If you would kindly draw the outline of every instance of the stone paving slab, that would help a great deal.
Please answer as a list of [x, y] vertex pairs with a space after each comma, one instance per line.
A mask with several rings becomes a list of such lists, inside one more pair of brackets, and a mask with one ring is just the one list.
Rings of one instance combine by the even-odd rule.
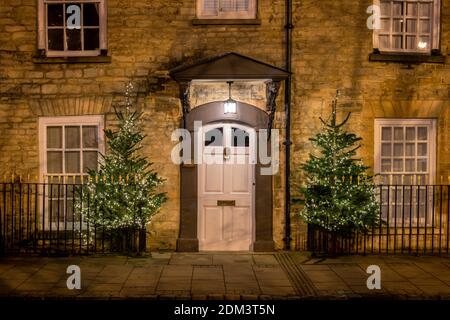
[[[100, 256], [65, 258], [57, 258], [17, 257], [0, 259], [0, 296], [25, 297], [39, 297], [113, 299], [224, 299], [234, 300], [245, 299], [301, 299], [296, 288], [299, 284], [293, 284], [287, 270], [276, 258], [277, 253], [188, 253], [164, 253], [152, 253], [149, 257]], [[316, 298], [327, 299], [348, 299], [364, 296], [390, 296], [417, 298], [450, 298], [450, 259], [441, 258], [419, 257], [354, 256], [329, 259], [311, 257], [306, 254], [296, 252], [288, 254], [313, 285], [316, 291]], [[81, 267], [82, 290], [68, 290], [66, 268], [73, 263]], [[367, 277], [366, 268], [370, 265], [379, 265], [382, 273], [381, 290], [369, 290], [366, 285]]]

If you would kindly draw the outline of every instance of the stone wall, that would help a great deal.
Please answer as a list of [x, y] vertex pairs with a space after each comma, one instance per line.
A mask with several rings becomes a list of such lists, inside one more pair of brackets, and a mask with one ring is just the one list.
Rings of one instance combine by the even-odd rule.
[[[179, 126], [181, 118], [178, 88], [168, 75], [168, 69], [205, 57], [229, 51], [235, 51], [280, 67], [284, 65], [282, 43], [284, 14], [283, 1], [261, 1], [259, 5], [260, 25], [242, 25], [194, 26], [191, 21], [195, 18], [195, 1], [129, 0], [108, 0], [108, 54], [111, 58], [111, 63], [33, 63], [37, 39], [37, 0], [5, 0], [0, 5], [0, 175], [12, 172], [33, 177], [39, 174], [38, 137], [38, 116], [105, 114], [106, 127], [115, 126], [111, 105], [122, 101], [126, 83], [132, 80], [138, 94], [138, 106], [144, 113], [143, 125], [147, 135], [142, 152], [149, 157], [155, 168], [166, 180], [164, 190], [168, 192], [169, 200], [161, 211], [153, 220], [152, 234], [149, 242], [152, 247], [173, 249], [178, 235], [179, 213], [179, 168], [170, 162], [170, 152], [174, 143], [170, 141], [171, 131]], [[223, 89], [217, 90], [217, 96], [211, 95], [206, 97], [199, 92], [196, 96], [198, 104], [203, 99], [220, 100], [227, 96], [226, 83]], [[239, 98], [264, 108], [263, 97], [254, 92]], [[283, 236], [283, 224], [278, 214], [275, 218], [277, 246], [281, 246], [280, 240]], [[275, 212], [283, 212], [282, 196], [278, 196], [274, 206]], [[244, 92], [242, 87], [238, 92]]]
[[[138, 105], [144, 113], [144, 125], [147, 135], [143, 151], [155, 163], [155, 167], [166, 180], [165, 188], [169, 196], [169, 201], [154, 219], [151, 246], [161, 248], [173, 248], [178, 234], [179, 208], [179, 168], [170, 162], [170, 132], [180, 124], [181, 116], [177, 85], [168, 77], [168, 70], [178, 65], [228, 51], [234, 51], [279, 67], [284, 67], [284, 0], [259, 0], [258, 16], [262, 20], [260, 25], [224, 25], [194, 26], [191, 21], [195, 16], [195, 0], [164, 1], [160, 0], [108, 0], [108, 54], [111, 58], [111, 63], [33, 63], [36, 46], [37, 0], [3, 0], [0, 5], [0, 174], [12, 172], [39, 175], [38, 142], [38, 116], [58, 115], [106, 114], [106, 126], [114, 126], [111, 104], [121, 102], [126, 82], [133, 81], [138, 94]], [[371, 0], [336, 1], [294, 0], [292, 119], [293, 152], [291, 161], [293, 198], [297, 196], [296, 187], [301, 178], [300, 164], [305, 161], [311, 148], [308, 138], [319, 130], [318, 116], [328, 116], [330, 103], [337, 88], [342, 92], [340, 117], [352, 110], [353, 115], [348, 126], [364, 138], [361, 154], [366, 164], [373, 166], [373, 124], [376, 117], [434, 117], [438, 119], [438, 175], [450, 176], [450, 65], [419, 64], [409, 67], [401, 64], [369, 62], [368, 56], [372, 51], [372, 31], [366, 28], [366, 8], [372, 4]], [[284, 235], [284, 176], [283, 167], [274, 178], [274, 236], [277, 248], [281, 248]], [[443, 0], [442, 17], [441, 50], [443, 55], [447, 55], [450, 42], [450, 0]], [[195, 106], [211, 100], [227, 98], [227, 89], [224, 83], [212, 96], [199, 89], [193, 95]], [[284, 138], [283, 89], [281, 89], [274, 125]], [[238, 89], [238, 95], [259, 107], [264, 107], [262, 95], [256, 91], [245, 94], [245, 87]], [[280, 144], [281, 165], [284, 161], [284, 146]], [[293, 219], [294, 234], [300, 225]]]

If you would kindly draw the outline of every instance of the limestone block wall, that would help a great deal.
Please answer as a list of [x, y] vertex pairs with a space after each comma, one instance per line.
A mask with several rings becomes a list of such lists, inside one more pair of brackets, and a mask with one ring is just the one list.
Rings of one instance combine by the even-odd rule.
[[[191, 20], [195, 18], [195, 0], [164, 1], [160, 0], [108, 0], [108, 55], [112, 61], [108, 63], [37, 63], [33, 58], [36, 52], [37, 30], [37, 0], [3, 0], [0, 4], [0, 175], [11, 173], [39, 175], [38, 117], [43, 116], [104, 114], [107, 127], [114, 126], [111, 104], [122, 102], [126, 82], [132, 81], [136, 89], [137, 103], [144, 116], [144, 126], [147, 136], [143, 150], [166, 181], [165, 189], [168, 193], [169, 200], [162, 211], [154, 218], [150, 245], [161, 248], [174, 248], [178, 232], [179, 206], [179, 169], [168, 160], [173, 143], [169, 140], [171, 131], [179, 126], [181, 118], [178, 88], [168, 75], [168, 70], [176, 66], [217, 54], [234, 51], [282, 68], [285, 64], [284, 29], [285, 0], [258, 0], [258, 17], [261, 21], [261, 25], [224, 25], [194, 26]], [[363, 136], [363, 147], [359, 151], [366, 164], [373, 166], [373, 119], [380, 117], [434, 117], [438, 122], [437, 175], [450, 175], [450, 64], [424, 64], [407, 66], [391, 63], [369, 62], [368, 56], [372, 51], [372, 31], [366, 28], [367, 8], [373, 0], [332, 1], [293, 0], [293, 38], [292, 67], [293, 71], [292, 106], [292, 196], [297, 197], [296, 187], [301, 181], [301, 167], [312, 147], [308, 138], [320, 129], [319, 116], [328, 117], [330, 110], [329, 106], [337, 88], [342, 91], [340, 116], [353, 112], [348, 128]], [[284, 166], [274, 178], [274, 236], [277, 248], [281, 248], [284, 235]], [[236, 98], [264, 109], [264, 91], [255, 84], [236, 84]], [[209, 90], [193, 86], [191, 94], [194, 105], [227, 98], [226, 83]], [[450, 35], [450, 0], [442, 0], [441, 54], [449, 55]], [[284, 118], [283, 87], [278, 98], [274, 127], [280, 129], [280, 163], [284, 164]], [[293, 219], [293, 232], [303, 228], [301, 223]], [[292, 210], [292, 217], [296, 217], [296, 210]]]
[[[159, 214], [153, 218], [149, 245], [154, 248], [173, 249], [178, 235], [179, 221], [179, 168], [170, 162], [170, 152], [174, 144], [170, 139], [171, 131], [180, 126], [181, 116], [177, 85], [167, 74], [171, 68], [213, 55], [233, 51], [280, 67], [284, 66], [283, 40], [284, 6], [283, 0], [259, 1], [258, 17], [261, 21], [261, 25], [228, 25], [194, 26], [191, 21], [196, 17], [194, 0], [165, 1], [161, 0], [108, 0], [108, 55], [111, 59], [111, 63], [40, 63], [35, 59], [37, 38], [37, 0], [3, 0], [0, 4], [0, 175], [13, 172], [25, 176], [29, 174], [33, 177], [39, 174], [38, 117], [46, 116], [104, 114], [106, 128], [115, 126], [112, 105], [122, 103], [126, 83], [131, 80], [135, 86], [138, 106], [144, 114], [143, 126], [147, 136], [142, 151], [154, 163], [154, 167], [166, 180], [164, 190], [168, 192], [169, 199]], [[282, 247], [283, 227], [283, 199], [280, 180], [283, 168], [275, 178], [274, 220], [277, 246]], [[264, 108], [264, 97], [250, 84], [251, 93], [246, 93], [247, 85], [239, 85], [240, 99]], [[194, 94], [195, 102], [199, 104], [208, 99], [220, 100], [227, 96], [226, 83], [223, 88], [214, 88], [214, 94], [202, 95], [201, 90]], [[281, 114], [283, 105], [281, 101], [278, 105]], [[281, 126], [283, 121], [277, 120], [275, 125]]]

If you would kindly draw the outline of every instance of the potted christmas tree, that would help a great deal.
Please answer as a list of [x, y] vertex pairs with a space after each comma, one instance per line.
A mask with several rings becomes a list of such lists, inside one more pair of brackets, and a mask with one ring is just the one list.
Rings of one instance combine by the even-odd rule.
[[93, 227], [108, 233], [115, 241], [111, 241], [113, 249], [142, 252], [146, 247], [146, 227], [153, 215], [157, 213], [166, 200], [166, 194], [157, 191], [163, 182], [156, 172], [151, 169], [151, 165], [146, 158], [139, 154], [140, 144], [145, 137], [140, 126], [140, 120], [141, 114], [134, 110], [130, 97], [130, 92], [133, 88], [130, 82], [127, 86], [125, 97], [125, 111], [114, 108], [118, 123], [118, 129], [114, 131], [110, 129], [104, 131], [108, 147], [106, 155], [101, 155], [98, 170], [92, 169], [88, 171], [89, 177], [87, 181], [80, 190], [82, 201], [79, 206], [85, 220]]
[[361, 138], [352, 133], [347, 132], [344, 128], [350, 117], [350, 112], [342, 122], [338, 123], [337, 114], [338, 93], [332, 104], [331, 117], [326, 121], [320, 118], [323, 126], [322, 131], [310, 139], [317, 151], [309, 154], [309, 160], [302, 165], [306, 178], [306, 186], [302, 187], [300, 191], [304, 198], [304, 205], [299, 215], [307, 222], [313, 236], [309, 243], [317, 247], [316, 236], [320, 234], [322, 253], [329, 254], [341, 251], [343, 241], [351, 239], [356, 232], [365, 232], [370, 227], [378, 225], [379, 221], [379, 204], [376, 198], [376, 189], [373, 183], [373, 177], [367, 174], [368, 167], [364, 165], [360, 159], [356, 158], [357, 151], [360, 147]]

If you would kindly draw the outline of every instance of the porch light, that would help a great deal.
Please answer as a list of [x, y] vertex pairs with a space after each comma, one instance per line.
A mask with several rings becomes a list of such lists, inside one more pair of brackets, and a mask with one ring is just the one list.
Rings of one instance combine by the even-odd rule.
[[233, 82], [231, 81], [227, 81], [227, 82], [229, 86], [229, 98], [224, 103], [224, 113], [227, 114], [232, 113], [236, 113], [236, 101], [231, 98], [231, 86]]

